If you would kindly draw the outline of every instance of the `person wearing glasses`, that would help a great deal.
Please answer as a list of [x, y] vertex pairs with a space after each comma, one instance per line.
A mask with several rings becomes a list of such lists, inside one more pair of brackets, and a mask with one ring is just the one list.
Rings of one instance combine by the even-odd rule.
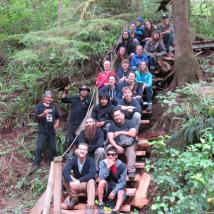
[[121, 207], [125, 200], [126, 196], [126, 184], [127, 168], [125, 164], [120, 160], [118, 159], [118, 155], [116, 147], [110, 146], [108, 147], [107, 148], [107, 155], [106, 159], [102, 160], [100, 163], [99, 170], [100, 168], [99, 174], [98, 195], [99, 204], [98, 207], [99, 214], [104, 214], [104, 201], [106, 200], [115, 201], [116, 198], [116, 203], [111, 213], [114, 214], [118, 214]]
[[128, 174], [130, 179], [134, 179], [136, 170], [135, 166], [136, 158], [135, 150], [136, 142], [136, 135], [137, 131], [135, 125], [132, 120], [129, 120], [125, 119], [125, 115], [121, 109], [117, 108], [116, 108], [113, 113], [114, 121], [109, 127], [107, 135], [109, 143], [117, 150], [118, 154], [125, 154], [127, 161], [128, 170]]

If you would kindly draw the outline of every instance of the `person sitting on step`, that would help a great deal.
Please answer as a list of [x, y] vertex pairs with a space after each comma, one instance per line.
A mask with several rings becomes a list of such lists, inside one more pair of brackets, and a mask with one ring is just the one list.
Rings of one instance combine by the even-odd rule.
[[136, 26], [135, 31], [137, 35], [137, 37], [136, 37], [138, 40], [141, 45], [142, 43], [143, 36], [145, 32], [144, 31], [144, 21], [142, 17], [138, 17], [136, 21]]
[[[75, 205], [77, 205], [79, 201], [78, 200], [78, 193], [86, 192], [87, 194], [87, 207], [86, 214], [93, 214], [94, 212], [95, 198], [95, 180], [96, 168], [94, 159], [91, 157], [87, 156], [88, 152], [88, 144], [82, 143], [81, 142], [78, 146], [77, 152], [77, 156], [73, 156], [69, 161], [65, 167], [63, 171], [64, 183], [64, 185], [70, 196], [62, 203], [62, 208], [65, 209], [73, 209]], [[71, 173], [72, 170], [72, 175]]]
[[121, 66], [121, 67], [116, 70], [116, 78], [118, 83], [123, 82], [127, 79], [128, 75], [130, 72], [130, 61], [128, 59], [124, 59], [123, 61], [122, 59]]
[[113, 118], [112, 116], [114, 107], [112, 105], [110, 101], [110, 96], [107, 94], [103, 93], [99, 93], [99, 104], [96, 105], [92, 110], [91, 116], [96, 122], [96, 127], [102, 128], [102, 130], [106, 133], [107, 130], [109, 125], [113, 122]]
[[107, 149], [107, 155], [106, 159], [105, 159], [100, 162], [99, 171], [99, 175], [98, 194], [98, 198], [99, 202], [98, 209], [99, 214], [104, 214], [104, 199], [115, 201], [116, 198], [116, 203], [111, 213], [113, 214], [117, 214], [121, 213], [119, 211], [126, 198], [126, 184], [127, 168], [125, 164], [120, 160], [118, 160], [118, 153], [116, 148], [110, 145]]
[[110, 75], [108, 79], [108, 85], [104, 86], [100, 91], [99, 89], [99, 93], [106, 94], [108, 94], [110, 98], [110, 101], [113, 106], [116, 106], [118, 102], [122, 97], [122, 94], [120, 89], [116, 81], [116, 77], [112, 75]]
[[135, 152], [136, 142], [136, 136], [137, 132], [136, 127], [132, 120], [129, 120], [125, 119], [125, 115], [121, 109], [117, 108], [116, 108], [113, 113], [114, 121], [109, 127], [107, 135], [108, 139], [108, 141], [111, 145], [117, 149], [118, 154], [125, 154], [125, 155], [127, 159], [128, 171], [129, 176], [132, 180], [135, 176], [136, 169], [135, 166], [136, 156]]
[[140, 63], [140, 62], [144, 61], [148, 62], [148, 57], [143, 51], [143, 46], [139, 45], [137, 46], [136, 47], [136, 52], [132, 58], [131, 61], [131, 69], [132, 71], [136, 71]]
[[114, 61], [113, 66], [113, 70], [115, 71], [120, 68], [121, 68], [121, 64], [122, 60], [126, 59], [127, 58], [126, 49], [125, 47], [121, 46], [117, 52], [117, 54]]
[[100, 161], [104, 159], [105, 157], [105, 149], [103, 148], [104, 146], [104, 135], [102, 130], [96, 126], [96, 122], [95, 121], [92, 117], [88, 117], [85, 121], [85, 129], [82, 130], [79, 135], [77, 139], [76, 145], [77, 145], [81, 143], [86, 143], [88, 146], [88, 154], [89, 156], [94, 158], [96, 164], [96, 168], [98, 171]]
[[116, 74], [112, 71], [111, 70], [111, 62], [107, 60], [105, 60], [103, 65], [104, 67], [104, 71], [100, 72], [98, 75], [98, 76], [96, 80], [96, 85], [98, 89], [100, 89], [107, 85], [108, 85], [108, 79], [110, 75], [114, 75], [113, 76]]
[[144, 28], [145, 26], [145, 32], [143, 38], [144, 46], [146, 42], [151, 39], [153, 31], [156, 30], [157, 27], [153, 25], [151, 21], [145, 21]]
[[130, 72], [128, 75], [127, 79], [123, 82], [122, 81], [119, 85], [120, 90], [123, 91], [121, 90], [125, 87], [129, 87], [131, 89], [132, 93], [132, 97], [138, 100], [141, 106], [143, 105], [142, 94], [143, 96], [143, 90], [141, 84], [136, 81], [136, 74], [134, 72]]
[[161, 37], [160, 31], [156, 30], [152, 33], [152, 35], [151, 39], [146, 42], [144, 49], [144, 53], [146, 53], [149, 57], [149, 67], [154, 70], [156, 67], [156, 66], [158, 59], [166, 54], [166, 50], [162, 40]]
[[144, 62], [144, 61], [140, 63], [139, 68], [135, 73], [136, 73], [136, 81], [141, 84], [143, 85], [141, 86], [143, 91], [144, 92], [146, 93], [147, 101], [148, 102], [147, 111], [151, 111], [152, 109], [152, 93], [153, 95], [152, 86], [152, 75], [149, 71], [146, 62]]

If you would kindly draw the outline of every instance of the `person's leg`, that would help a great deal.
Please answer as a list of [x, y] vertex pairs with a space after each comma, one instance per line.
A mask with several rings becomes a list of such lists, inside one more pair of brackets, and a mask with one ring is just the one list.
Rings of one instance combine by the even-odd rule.
[[172, 35], [170, 33], [166, 33], [163, 37], [163, 41], [165, 45], [167, 53], [168, 51], [169, 53], [169, 49], [171, 42], [172, 44]]
[[118, 191], [117, 195], [117, 199], [116, 204], [114, 210], [119, 211], [125, 200], [126, 196], [126, 194], [124, 190], [119, 190], [121, 191]]
[[67, 144], [68, 148], [74, 139], [75, 139], [76, 135], [75, 133], [79, 125], [78, 124], [74, 124], [73, 121], [68, 121], [67, 137], [68, 145]]
[[87, 206], [94, 206], [95, 202], [95, 181], [94, 179], [90, 179], [87, 183]]
[[102, 160], [106, 158], [105, 157], [106, 153], [104, 148], [100, 148], [96, 149], [96, 150], [94, 154], [94, 157], [96, 165], [96, 169], [99, 170], [99, 165]]
[[49, 148], [49, 161], [51, 164], [51, 160], [52, 162], [56, 154], [56, 138], [55, 134], [51, 134], [48, 136]]
[[107, 181], [105, 180], [100, 180], [98, 186], [97, 191], [98, 189], [98, 196], [99, 204], [103, 204], [103, 202], [104, 192], [107, 185]]
[[132, 118], [133, 124], [135, 124], [135, 127], [138, 132], [139, 126], [140, 128], [141, 118], [141, 114], [139, 112], [135, 112]]
[[145, 89], [146, 93], [147, 101], [149, 104], [152, 104], [152, 96], [153, 94], [152, 87], [146, 87]]
[[33, 165], [35, 165], [39, 166], [41, 161], [43, 147], [45, 143], [47, 140], [47, 136], [45, 134], [39, 133], [38, 132], [36, 147], [35, 153], [35, 157], [33, 163]]
[[128, 173], [135, 173], [136, 171], [135, 164], [136, 160], [136, 156], [135, 149], [136, 145], [134, 143], [132, 146], [126, 147], [125, 156], [126, 154], [127, 161]]

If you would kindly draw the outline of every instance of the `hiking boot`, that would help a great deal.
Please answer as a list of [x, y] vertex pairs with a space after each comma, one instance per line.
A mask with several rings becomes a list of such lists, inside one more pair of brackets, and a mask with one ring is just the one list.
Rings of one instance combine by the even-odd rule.
[[32, 174], [39, 169], [39, 165], [35, 164], [33, 164], [29, 172], [29, 174]]
[[111, 211], [111, 214], [120, 214], [120, 212], [114, 209]]
[[98, 213], [100, 214], [104, 214], [104, 204], [102, 203], [103, 204], [99, 204], [98, 207]]
[[71, 198], [70, 196], [66, 198], [64, 202], [67, 206], [67, 209], [71, 210], [75, 207], [74, 206], [78, 204], [79, 202], [77, 198]]
[[135, 177], [135, 172], [130, 172], [128, 173], [129, 179], [133, 180]]
[[94, 214], [94, 206], [87, 206], [86, 213], [84, 214]]

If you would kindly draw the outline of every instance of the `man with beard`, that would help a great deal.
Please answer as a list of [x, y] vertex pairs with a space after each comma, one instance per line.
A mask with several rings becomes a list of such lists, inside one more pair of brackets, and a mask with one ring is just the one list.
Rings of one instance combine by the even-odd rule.
[[104, 146], [104, 136], [103, 131], [99, 128], [96, 127], [96, 124], [94, 119], [92, 118], [87, 118], [85, 122], [85, 129], [81, 131], [80, 135], [78, 136], [77, 141], [78, 144], [85, 143], [88, 145], [88, 152], [89, 156], [94, 157], [96, 165], [96, 169], [98, 170], [99, 165], [100, 161], [104, 159], [105, 157], [105, 149], [103, 148]]
[[[67, 164], [63, 171], [64, 183], [64, 185], [70, 196], [61, 205], [63, 209], [73, 209], [76, 204], [78, 204], [78, 193], [85, 192], [87, 193], [87, 207], [86, 214], [93, 214], [94, 212], [95, 194], [95, 176], [96, 170], [95, 163], [94, 159], [88, 156], [87, 157], [88, 149], [88, 145], [84, 143], [80, 143], [76, 152], [77, 152], [77, 156], [72, 157]], [[72, 175], [71, 173], [72, 170]]]
[[149, 65], [150, 67], [153, 66], [155, 67], [157, 63], [158, 58], [159, 58], [165, 55], [166, 53], [166, 49], [163, 42], [161, 38], [161, 34], [160, 31], [157, 30], [153, 32], [152, 35], [151, 39], [147, 41], [144, 48], [144, 52], [149, 56]]
[[48, 142], [50, 150], [49, 155], [49, 163], [53, 160], [56, 153], [55, 130], [58, 128], [59, 124], [59, 120], [60, 114], [56, 107], [56, 106], [53, 105], [53, 95], [51, 91], [46, 91], [44, 95], [44, 99], [43, 103], [38, 104], [35, 109], [35, 117], [38, 122], [38, 134], [36, 146], [35, 157], [31, 171], [31, 173], [32, 173], [38, 169], [41, 161], [42, 153], [43, 148], [45, 143]]
[[85, 85], [84, 85], [79, 88], [79, 95], [75, 95], [70, 97], [67, 96], [69, 95], [65, 92], [63, 93], [61, 101], [64, 103], [68, 103], [71, 105], [71, 109], [69, 113], [68, 122], [67, 138], [68, 144], [67, 146], [69, 146], [76, 136], [76, 134], [75, 133], [85, 116], [89, 107], [91, 99], [90, 95], [89, 97], [90, 89], [90, 88]]

